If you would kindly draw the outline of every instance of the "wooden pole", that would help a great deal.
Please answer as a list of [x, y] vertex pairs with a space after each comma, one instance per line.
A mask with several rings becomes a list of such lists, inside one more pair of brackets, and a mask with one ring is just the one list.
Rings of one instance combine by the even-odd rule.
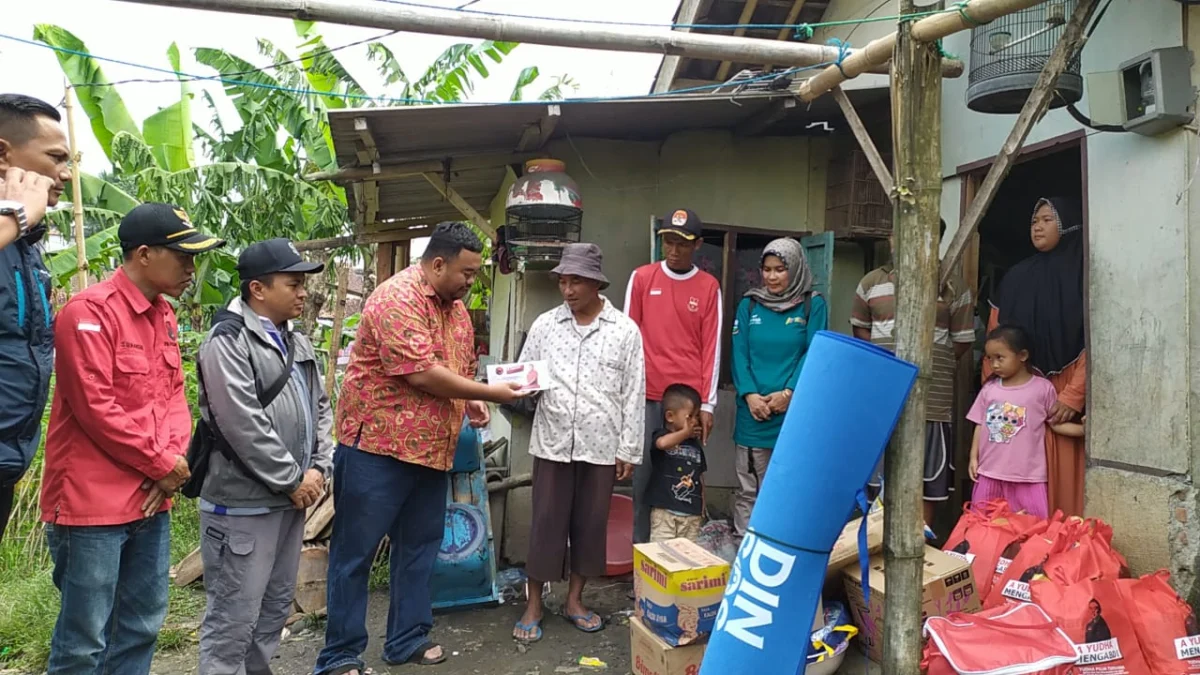
[[336, 387], [336, 376], [338, 356], [341, 348], [341, 340], [345, 315], [350, 266], [343, 266], [338, 270], [334, 310], [326, 375], [325, 386], [327, 396], [331, 398]]
[[948, 248], [942, 263], [941, 282], [945, 283], [952, 275], [955, 267], [968, 245], [1019, 154], [1032, 128], [1043, 116], [1056, 91], [1057, 80], [1085, 41], [1084, 32], [1099, 4], [1099, 0], [1080, 0], [1017, 118], [1014, 125], [973, 200], [970, 204]]
[[[932, 42], [964, 30], [990, 22], [999, 17], [1029, 8], [1046, 0], [971, 0], [959, 11], [942, 13], [922, 19], [910, 25], [913, 39], [922, 42]], [[839, 66], [828, 67], [802, 84], [797, 95], [806, 102], [817, 98], [848, 79], [856, 77], [888, 61], [892, 56], [897, 40], [897, 33], [890, 33], [869, 43], [865, 48], [852, 51]]]
[[132, 3], [277, 17], [421, 33], [575, 48], [634, 52], [748, 63], [771, 63], [789, 67], [809, 66], [837, 61], [838, 47], [802, 43], [659, 29], [627, 28], [562, 23], [551, 20], [517, 18], [360, 0], [121, 0]]
[[[894, 229], [896, 282], [896, 319], [894, 332], [897, 356], [918, 365], [919, 373], [885, 459], [885, 581], [888, 591], [884, 611], [883, 666], [888, 675], [920, 675], [924, 551], [922, 487], [926, 436], [926, 398], [932, 374], [932, 353], [937, 303], [939, 220], [941, 188], [941, 86], [938, 50], [930, 43], [920, 43], [913, 35], [913, 23], [900, 23], [893, 60], [892, 91], [894, 166], [896, 189]], [[914, 0], [899, 0], [900, 14], [915, 12]]]
[[80, 173], [81, 153], [78, 149], [75, 130], [74, 115], [73, 93], [70, 84], [65, 83], [65, 106], [68, 130], [69, 150], [72, 161], [71, 170], [73, 220], [77, 259], [77, 290], [81, 291], [88, 286], [88, 265], [84, 224], [84, 209]]

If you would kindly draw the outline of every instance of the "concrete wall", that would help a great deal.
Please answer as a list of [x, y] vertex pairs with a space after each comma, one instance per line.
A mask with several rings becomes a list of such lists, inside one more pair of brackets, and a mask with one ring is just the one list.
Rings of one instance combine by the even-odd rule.
[[[1195, 235], [1200, 234], [1200, 191], [1187, 189], [1195, 159], [1190, 132], [1180, 130], [1149, 139], [1135, 134], [1090, 133], [1086, 143], [1088, 179], [1090, 370], [1088, 449], [1090, 463], [1086, 487], [1086, 511], [1115, 525], [1115, 543], [1138, 573], [1169, 566], [1180, 590], [1197, 599], [1195, 571], [1200, 533], [1196, 527], [1196, 495], [1190, 483], [1200, 464], [1200, 450], [1195, 444], [1200, 408], [1194, 407], [1200, 382], [1191, 359], [1200, 354], [1199, 313], [1187, 289], [1200, 278]], [[1083, 73], [1114, 70], [1120, 62], [1153, 48], [1182, 45], [1184, 8], [1172, 0], [1115, 0], [1083, 54]], [[957, 166], [995, 155], [1015, 117], [981, 115], [965, 109], [966, 77], [945, 83], [943, 111], [943, 214], [955, 228], [960, 214], [960, 180], [954, 176]], [[1027, 143], [1035, 143], [1081, 129], [1064, 111], [1051, 111], [1033, 131]], [[946, 40], [947, 51], [969, 54], [969, 33]], [[1191, 49], [1196, 50], [1200, 9], [1192, 8]], [[1025, 228], [1014, 226], [1014, 232], [1023, 237]], [[1193, 72], [1193, 82], [1200, 82], [1200, 71]]]
[[[819, 138], [737, 138], [723, 130], [680, 133], [660, 143], [580, 138], [549, 144], [547, 155], [566, 161], [568, 172], [579, 185], [584, 203], [583, 240], [598, 244], [604, 252], [604, 268], [612, 284], [604, 295], [623, 309], [625, 287], [633, 269], [649, 261], [651, 250], [651, 218], [681, 207], [693, 208], [707, 222], [782, 231], [823, 232], [829, 143]], [[557, 287], [547, 272], [528, 272], [522, 275], [496, 276], [492, 305], [491, 353], [502, 359], [516, 359], [520, 336], [508, 336], [509, 352], [504, 353], [505, 330], [525, 331], [535, 318], [560, 303]], [[732, 484], [732, 392], [722, 392], [713, 438], [708, 447], [711, 476], [717, 486]], [[525, 559], [530, 512], [529, 488], [511, 491], [504, 520], [504, 556], [518, 563]], [[492, 428], [494, 437], [509, 436], [511, 474], [529, 473], [533, 463], [528, 453], [529, 423], [497, 419]], [[839, 262], [855, 272], [835, 275], [835, 294], [852, 293], [861, 273], [861, 254], [849, 247], [848, 262]], [[494, 200], [490, 215], [493, 222], [503, 222], [503, 193]], [[839, 280], [852, 276], [853, 282], [842, 286]]]

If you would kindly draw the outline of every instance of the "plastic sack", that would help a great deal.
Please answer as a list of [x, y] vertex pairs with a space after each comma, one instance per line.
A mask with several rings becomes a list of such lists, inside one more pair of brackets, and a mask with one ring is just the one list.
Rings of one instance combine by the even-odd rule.
[[732, 527], [728, 520], [711, 520], [701, 528], [700, 533], [696, 539], [696, 543], [709, 552], [731, 563], [737, 555], [737, 548]]
[[1032, 600], [1052, 618], [1074, 643], [1078, 657], [1076, 664], [1080, 675], [1143, 675], [1150, 672], [1140, 647], [1131, 613], [1131, 605], [1119, 590], [1116, 579], [1094, 581], [1088, 580], [1065, 586], [1050, 580], [1031, 583]]
[[1033, 604], [1024, 603], [981, 611], [977, 614], [954, 613], [946, 617], [931, 617], [925, 624], [924, 633], [928, 639], [921, 666], [930, 675], [1066, 675], [1074, 673], [1076, 651], [1069, 638], [1042, 609]]
[[1169, 582], [1169, 573], [1164, 570], [1137, 580], [1120, 580], [1117, 586], [1127, 599], [1133, 626], [1151, 675], [1194, 675], [1200, 672], [1200, 626], [1190, 606], [1176, 594]]
[[850, 614], [841, 602], [830, 602], [824, 606], [823, 619], [823, 626], [812, 633], [806, 665], [822, 662], [843, 653], [847, 648], [851, 638], [858, 634], [858, 628], [852, 625]]

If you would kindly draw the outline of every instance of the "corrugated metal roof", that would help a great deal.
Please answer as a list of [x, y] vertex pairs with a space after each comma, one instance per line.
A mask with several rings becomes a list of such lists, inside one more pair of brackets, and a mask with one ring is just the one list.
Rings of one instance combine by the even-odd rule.
[[[756, 92], [737, 95], [669, 96], [610, 101], [555, 102], [546, 104], [425, 106], [330, 111], [330, 122], [338, 164], [342, 170], [371, 166], [359, 160], [367, 147], [355, 119], [365, 118], [385, 179], [379, 181], [378, 212], [373, 222], [364, 222], [365, 205], [349, 190], [350, 206], [360, 230], [377, 231], [416, 227], [459, 216], [456, 209], [418, 170], [440, 176], [471, 206], [485, 216], [503, 181], [508, 163], [519, 163], [518, 147], [528, 128], [538, 125], [553, 104], [561, 112], [546, 140], [592, 138], [623, 140], [660, 140], [683, 130], [734, 129], [768, 117], [779, 118], [763, 130], [772, 135], [802, 134], [813, 121], [841, 121], [840, 112], [830, 96], [783, 110], [781, 101], [794, 98], [788, 92]], [[849, 92], [856, 103], [871, 104], [887, 98], [887, 90], [864, 90]], [[407, 175], [396, 175], [413, 168]]]

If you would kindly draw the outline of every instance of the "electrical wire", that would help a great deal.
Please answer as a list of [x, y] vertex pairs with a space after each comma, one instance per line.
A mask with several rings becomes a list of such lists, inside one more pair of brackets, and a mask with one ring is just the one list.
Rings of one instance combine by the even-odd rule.
[[[98, 55], [48, 44], [0, 33], [2, 39], [71, 55], [85, 57], [105, 62], [172, 75], [176, 78], [163, 82], [175, 82], [182, 77], [192, 81], [218, 82], [226, 85], [241, 86], [325, 98], [338, 98], [349, 101], [364, 101], [402, 105], [546, 105], [546, 101], [447, 102], [431, 99], [404, 98], [318, 91], [317, 90], [232, 79], [223, 75], [204, 76]], [[659, 93], [559, 99], [553, 102], [576, 103], [650, 99], [713, 90], [728, 86], [729, 82], [722, 82]], [[836, 65], [835, 61], [816, 64], [775, 72], [737, 81], [738, 85], [768, 81], [787, 75]]]

